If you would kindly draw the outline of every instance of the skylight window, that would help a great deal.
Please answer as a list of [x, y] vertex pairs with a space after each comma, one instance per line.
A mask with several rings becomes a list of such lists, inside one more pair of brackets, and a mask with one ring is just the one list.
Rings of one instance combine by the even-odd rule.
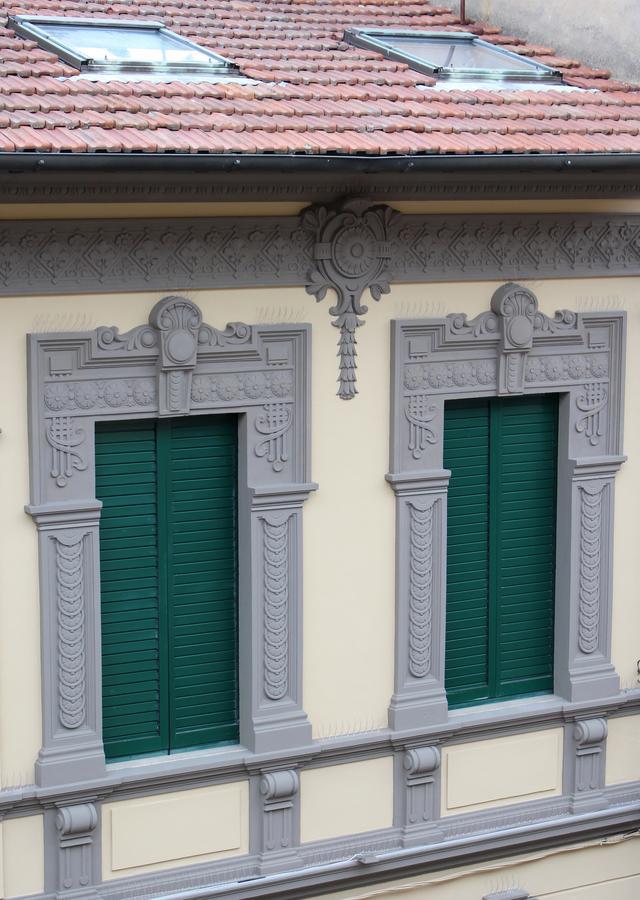
[[37, 42], [40, 47], [55, 53], [66, 62], [86, 72], [107, 71], [123, 72], [233, 74], [238, 72], [237, 67], [226, 59], [174, 33], [158, 22], [120, 19], [85, 19], [19, 15], [11, 18], [8, 23], [19, 34]]
[[561, 83], [561, 74], [556, 70], [480, 39], [471, 33], [461, 32], [434, 32], [400, 31], [389, 29], [376, 29], [364, 30], [348, 29], [344, 36], [345, 41], [354, 45], [375, 50], [387, 58], [404, 62], [412, 68], [438, 78], [456, 81], [516, 81]]

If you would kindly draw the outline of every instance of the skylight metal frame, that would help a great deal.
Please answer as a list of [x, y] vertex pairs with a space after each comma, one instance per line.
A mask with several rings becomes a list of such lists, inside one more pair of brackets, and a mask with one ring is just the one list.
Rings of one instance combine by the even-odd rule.
[[[239, 70], [236, 65], [218, 54], [172, 31], [161, 22], [154, 20], [124, 19], [97, 19], [78, 17], [22, 15], [9, 16], [8, 24], [18, 35], [34, 41], [42, 48], [56, 54], [62, 60], [84, 72], [128, 72], [162, 74], [169, 73], [233, 74], [238, 74]], [[117, 62], [105, 62], [94, 60], [76, 52], [66, 44], [55, 40], [41, 26], [58, 25], [117, 29], [133, 28], [156, 32], [172, 39], [185, 47], [210, 57], [212, 63], [170, 63], [160, 64], [131, 61]]]
[[[344, 31], [343, 40], [355, 46], [376, 51], [386, 58], [404, 63], [414, 70], [442, 79], [453, 81], [484, 81], [489, 82], [512, 81], [557, 84], [561, 83], [562, 73], [558, 70], [534, 61], [482, 39], [470, 32], [446, 31], [417, 31], [402, 29], [354, 29]], [[383, 41], [384, 37], [391, 38], [424, 39], [461, 42], [466, 42], [488, 49], [497, 55], [505, 58], [505, 62], [512, 59], [531, 64], [531, 72], [507, 68], [499, 70], [431, 65], [426, 61], [409, 53], [391, 47]]]

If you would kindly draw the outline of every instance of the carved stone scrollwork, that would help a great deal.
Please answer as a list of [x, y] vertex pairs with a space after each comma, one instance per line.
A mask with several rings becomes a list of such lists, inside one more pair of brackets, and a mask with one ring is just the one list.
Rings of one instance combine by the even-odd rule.
[[258, 831], [260, 836], [261, 871], [266, 872], [276, 869], [282, 862], [283, 856], [291, 856], [298, 839], [299, 817], [298, 807], [300, 782], [297, 770], [283, 770], [263, 774], [259, 782], [259, 793], [262, 806]]
[[84, 534], [67, 540], [60, 537], [55, 537], [58, 643], [59, 712], [60, 722], [64, 728], [75, 729], [81, 726], [85, 719], [85, 623], [83, 573], [84, 565], [83, 553], [84, 543]]
[[409, 503], [410, 525], [409, 632], [409, 672], [415, 678], [423, 678], [429, 673], [431, 664], [433, 560], [433, 525], [434, 503], [430, 504], [425, 510]]
[[491, 301], [491, 308], [498, 317], [501, 337], [501, 350], [498, 386], [499, 393], [522, 393], [524, 389], [525, 375], [525, 367], [527, 356], [533, 345], [534, 329], [537, 317], [539, 317], [537, 299], [533, 293], [517, 284], [509, 283], [498, 289], [494, 294]]
[[441, 754], [439, 748], [434, 746], [407, 749], [401, 759], [404, 788], [401, 823], [403, 830], [403, 845], [408, 846], [427, 840], [436, 840], [442, 837], [436, 825], [439, 814], [438, 806], [439, 778], [441, 762]]
[[268, 699], [274, 701], [281, 700], [287, 695], [288, 689], [289, 645], [288, 641], [289, 623], [289, 517], [284, 522], [276, 523], [263, 519], [264, 609], [264, 692]]
[[572, 761], [573, 782], [572, 786], [573, 802], [574, 809], [581, 809], [598, 802], [594, 794], [600, 791], [604, 785], [605, 777], [605, 749], [608, 732], [608, 725], [605, 718], [596, 718], [576, 721], [573, 727], [572, 737], [575, 755]]
[[314, 265], [309, 273], [306, 290], [320, 301], [325, 297], [328, 289], [333, 288], [338, 296], [338, 303], [330, 309], [330, 315], [335, 317], [334, 325], [340, 330], [339, 347], [339, 398], [349, 400], [357, 394], [356, 382], [356, 329], [364, 324], [362, 318], [369, 308], [361, 303], [363, 292], [368, 289], [375, 301], [389, 291], [389, 261], [391, 256], [390, 227], [397, 216], [389, 207], [368, 205], [366, 201], [353, 200], [337, 208], [315, 207], [304, 212], [302, 222], [303, 228], [313, 233], [315, 244], [313, 250]]
[[191, 397], [191, 379], [197, 360], [199, 330], [202, 323], [202, 315], [199, 308], [192, 302], [177, 296], [171, 296], [163, 299], [153, 308], [149, 317], [149, 324], [159, 332], [160, 351], [159, 358], [159, 403], [160, 413], [166, 415], [185, 413], [189, 412]]
[[583, 654], [592, 654], [597, 650], [599, 634], [601, 591], [601, 543], [602, 509], [604, 486], [592, 491], [581, 485], [580, 490], [580, 565], [579, 588], [578, 645]]

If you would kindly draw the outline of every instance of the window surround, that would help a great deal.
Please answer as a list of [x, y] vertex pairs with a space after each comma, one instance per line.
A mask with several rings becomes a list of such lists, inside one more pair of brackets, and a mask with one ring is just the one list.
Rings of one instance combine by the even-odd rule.
[[203, 323], [199, 307], [183, 297], [168, 296], [152, 308], [148, 323], [121, 335], [115, 327], [100, 327], [90, 332], [35, 334], [28, 337], [31, 504], [26, 508], [38, 529], [42, 644], [43, 743], [36, 766], [37, 784], [47, 788], [84, 783], [107, 776], [101, 733], [101, 701], [98, 531], [101, 503], [95, 499], [94, 426], [96, 421], [222, 413], [239, 414], [239, 516], [240, 749], [256, 754], [286, 751], [311, 744], [311, 727], [301, 706], [302, 504], [316, 487], [309, 479], [310, 326], [306, 325], [248, 325], [230, 322], [223, 331]]
[[[509, 282], [493, 293], [490, 310], [469, 321], [465, 314], [453, 314], [441, 319], [397, 320], [392, 323], [392, 388], [390, 473], [386, 476], [396, 495], [396, 602], [395, 689], [389, 708], [389, 726], [400, 733], [448, 722], [449, 715], [444, 683], [444, 648], [446, 597], [446, 508], [449, 472], [443, 469], [443, 420], [445, 399], [559, 393], [558, 508], [554, 695], [570, 702], [593, 702], [619, 694], [619, 680], [611, 663], [611, 627], [614, 478], [622, 463], [622, 430], [626, 318], [624, 312], [579, 314], [562, 309], [551, 319], [539, 311], [537, 297], [527, 288]], [[532, 701], [510, 700], [519, 710]]]

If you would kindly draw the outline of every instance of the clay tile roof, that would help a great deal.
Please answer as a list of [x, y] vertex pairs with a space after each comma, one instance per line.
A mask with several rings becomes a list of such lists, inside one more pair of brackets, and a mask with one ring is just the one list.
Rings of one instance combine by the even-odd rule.
[[[324, 154], [523, 154], [640, 153], [640, 90], [569, 58], [557, 56], [550, 46], [533, 46], [490, 25], [476, 22], [463, 26], [452, 9], [422, 0], [144, 0], [20, 0], [10, 3], [0, 0], [0, 152], [74, 153], [93, 152], [121, 153]], [[197, 81], [166, 83], [118, 80], [98, 82], [75, 78], [76, 70], [7, 27], [8, 14], [152, 19], [235, 62], [246, 76], [259, 83]], [[341, 41], [346, 27], [393, 27], [399, 29], [469, 30], [491, 42], [563, 71], [566, 83], [583, 90], [496, 90], [487, 85], [474, 89], [434, 90], [435, 81], [371, 50], [357, 48]]]

